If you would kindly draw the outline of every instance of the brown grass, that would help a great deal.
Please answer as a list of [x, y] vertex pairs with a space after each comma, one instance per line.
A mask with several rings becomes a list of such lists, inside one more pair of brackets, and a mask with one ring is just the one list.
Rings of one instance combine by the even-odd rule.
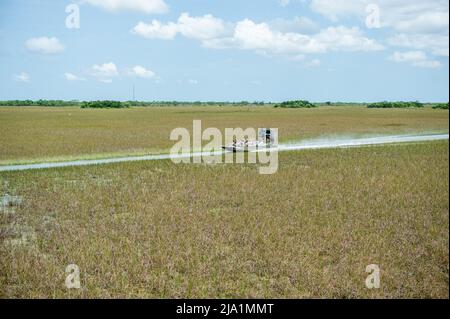
[[[426, 143], [336, 150], [323, 150], [280, 153], [280, 168], [278, 173], [268, 176], [259, 175], [255, 165], [176, 165], [169, 161], [144, 162], [23, 172], [0, 173], [0, 192], [23, 196], [24, 202], [6, 213], [0, 213], [0, 296], [5, 297], [264, 297], [401, 298], [449, 298], [449, 200], [449, 142]], [[402, 120], [379, 112], [379, 128], [391, 123], [421, 123], [423, 129], [427, 128], [427, 115], [443, 126], [447, 122], [432, 114], [416, 112]], [[70, 291], [64, 287], [65, 267], [73, 262], [81, 268], [82, 289]], [[374, 263], [381, 267], [381, 289], [371, 291], [365, 287], [365, 266]], [[338, 131], [346, 128], [326, 113], [336, 111], [323, 109], [315, 123], [334, 121]], [[302, 123], [297, 130], [313, 131], [307, 112], [295, 119]], [[68, 110], [52, 110], [56, 128], [58, 116], [67, 116]], [[130, 110], [130, 114], [152, 114], [160, 110]], [[287, 119], [289, 132], [298, 124]], [[231, 115], [220, 123], [230, 123], [237, 117]], [[368, 130], [356, 123], [354, 130]], [[198, 116], [190, 112], [183, 120]], [[35, 112], [40, 116], [39, 110], [30, 109], [22, 112]], [[186, 112], [183, 108], [169, 112]], [[286, 118], [294, 116], [287, 110]], [[214, 122], [212, 113], [208, 123]]]
[[78, 158], [92, 158], [134, 154], [165, 152], [174, 144], [169, 139], [170, 131], [177, 127], [191, 128], [193, 119], [202, 119], [204, 127], [217, 127], [221, 129], [228, 127], [278, 127], [281, 141], [333, 134], [378, 134], [435, 132], [448, 131], [449, 124], [448, 111], [426, 109], [370, 109], [356, 106], [346, 107], [323, 107], [316, 109], [276, 109], [269, 107], [157, 107], [124, 109], [119, 110], [109, 109], [94, 110], [74, 108], [0, 107], [0, 164], [26, 162], [64, 160]]

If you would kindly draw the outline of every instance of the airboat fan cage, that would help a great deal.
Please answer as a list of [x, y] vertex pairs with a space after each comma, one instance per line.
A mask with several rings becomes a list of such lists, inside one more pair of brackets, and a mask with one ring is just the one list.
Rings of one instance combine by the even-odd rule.
[[260, 128], [258, 133], [258, 137], [259, 141], [261, 141], [267, 144], [273, 145], [277, 145], [278, 143], [278, 131], [277, 129], [265, 128]]

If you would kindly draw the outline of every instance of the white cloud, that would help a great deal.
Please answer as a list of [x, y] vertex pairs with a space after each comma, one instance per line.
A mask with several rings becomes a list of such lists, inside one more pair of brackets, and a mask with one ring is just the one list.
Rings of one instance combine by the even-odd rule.
[[172, 39], [179, 33], [188, 38], [203, 40], [204, 39], [211, 39], [223, 35], [226, 31], [226, 26], [223, 21], [208, 14], [200, 17], [192, 17], [187, 13], [182, 13], [176, 23], [171, 22], [164, 24], [154, 19], [149, 25], [143, 22], [139, 22], [132, 30], [132, 32], [139, 35], [147, 38]]
[[324, 30], [318, 34], [315, 38], [320, 42], [326, 45], [330, 50], [351, 51], [376, 51], [384, 49], [382, 45], [375, 40], [365, 37], [359, 28], [355, 27], [350, 28], [342, 26], [336, 27], [330, 27]]
[[407, 18], [403, 20], [399, 20], [392, 23], [395, 29], [399, 31], [406, 32], [433, 33], [437, 32], [439, 33], [444, 30], [448, 30], [449, 26], [449, 12], [431, 12], [425, 12], [413, 18]]
[[146, 38], [152, 38], [169, 40], [174, 38], [178, 32], [178, 27], [175, 23], [170, 23], [163, 25], [158, 20], [153, 20], [151, 24], [147, 24], [143, 22], [139, 22], [132, 30], [132, 32], [138, 35], [142, 36]]
[[44, 36], [44, 37], [31, 38], [26, 41], [25, 44], [28, 50], [44, 54], [54, 54], [62, 52], [65, 48], [56, 37], [49, 38]]
[[449, 0], [379, 0], [375, 1], [371, 0], [312, 0], [310, 6], [313, 11], [317, 12], [334, 21], [336, 21], [342, 18], [356, 17], [363, 21], [367, 18], [366, 8], [368, 4], [376, 4], [380, 10], [380, 21], [381, 27], [386, 27], [394, 30], [396, 34], [388, 38], [387, 42], [392, 46], [404, 47], [417, 50], [422, 50], [434, 55], [448, 57], [449, 55]]
[[124, 10], [142, 12], [148, 14], [155, 14], [164, 13], [168, 11], [168, 7], [164, 0], [84, 0], [85, 3], [111, 11], [115, 12]]
[[156, 75], [154, 72], [142, 66], [136, 65], [127, 73], [132, 76], [136, 76], [142, 78], [150, 79], [155, 77]]
[[324, 46], [313, 39], [309, 36], [295, 33], [283, 33], [271, 30], [268, 24], [264, 23], [260, 23], [258, 24], [248, 19], [246, 19], [237, 23], [233, 37], [238, 47], [243, 49], [260, 50], [278, 53], [313, 53], [322, 52], [326, 50]]
[[301, 17], [296, 17], [292, 19], [285, 19], [279, 18], [269, 22], [270, 27], [276, 31], [285, 32], [296, 32], [300, 33], [309, 34], [317, 33], [320, 29], [319, 25], [308, 17], [299, 16]]
[[110, 79], [119, 75], [119, 73], [116, 66], [113, 62], [108, 62], [110, 63], [104, 63], [99, 65], [97, 64], [93, 65], [91, 69], [91, 74], [95, 77], [100, 81], [105, 83], [109, 83], [113, 81]]
[[406, 52], [402, 52], [404, 53], [399, 52], [395, 52], [390, 58], [390, 60], [397, 62], [412, 62], [421, 61], [426, 59], [426, 55], [424, 52], [420, 51], [410, 51]]
[[28, 73], [24, 72], [22, 72], [18, 74], [14, 74], [13, 77], [15, 81], [22, 82], [28, 82], [30, 81], [30, 77]]
[[436, 60], [429, 60], [425, 52], [421, 51], [409, 51], [405, 52], [396, 52], [388, 58], [390, 60], [399, 63], [408, 63], [412, 65], [417, 67], [432, 68], [437, 68], [441, 66], [440, 62]]
[[449, 36], [436, 34], [437, 35], [413, 34], [397, 34], [387, 39], [387, 41], [390, 45], [395, 46], [408, 48], [422, 50], [428, 50], [433, 54], [438, 56], [447, 57], [449, 56]]
[[324, 16], [333, 21], [337, 21], [341, 17], [351, 15], [361, 15], [365, 14], [365, 7], [368, 1], [364, 0], [312, 0], [310, 6], [312, 10]]
[[63, 75], [65, 75], [66, 80], [71, 81], [86, 81], [86, 79], [78, 76], [72, 73], [67, 72]]
[[246, 19], [237, 23], [232, 38], [214, 39], [211, 41], [205, 41], [204, 46], [212, 48], [220, 48], [235, 47], [247, 50], [253, 50], [277, 54], [287, 54], [296, 55], [300, 54], [323, 53], [330, 51], [371, 51], [382, 50], [383, 46], [374, 40], [365, 37], [357, 27], [349, 28], [343, 26], [333, 27], [329, 27], [314, 35], [308, 35], [292, 32], [281, 32], [272, 30], [267, 23], [256, 23], [248, 19]]
[[208, 39], [215, 38], [221, 36], [226, 32], [226, 28], [225, 24], [222, 20], [215, 17], [209, 14], [201, 17], [190, 17], [188, 13], [184, 13], [179, 17], [178, 22], [180, 33], [186, 37], [196, 39]]
[[198, 83], [198, 81], [194, 79], [190, 79], [189, 78], [188, 83], [192, 85], [197, 85]]
[[449, 6], [448, 0], [429, 0], [425, 1], [421, 0], [379, 0], [375, 1], [371, 0], [312, 0], [310, 6], [312, 10], [334, 21], [354, 16], [363, 20], [367, 17], [366, 7], [370, 4], [376, 4], [380, 10], [381, 25], [385, 27], [391, 27], [398, 31], [407, 32], [423, 33], [430, 32], [448, 32]]
[[[385, 49], [378, 42], [363, 35], [362, 31], [356, 27], [349, 28], [342, 26], [330, 27], [320, 31], [313, 21], [306, 18], [297, 18], [293, 20], [277, 20], [271, 25], [267, 23], [257, 23], [248, 19], [240, 21], [233, 25], [211, 15], [205, 15], [201, 17], [192, 17], [187, 13], [183, 13], [176, 22], [170, 22], [163, 24], [155, 19], [149, 24], [140, 22], [133, 28], [131, 32], [147, 38], [168, 39], [174, 39], [177, 34], [201, 41], [202, 45], [207, 48], [219, 49], [234, 48], [246, 50], [252, 50], [262, 55], [269, 56], [276, 54], [298, 56], [303, 54], [320, 53], [331, 51], [373, 51]], [[284, 29], [306, 28], [317, 29], [313, 34], [309, 34], [312, 30], [306, 33], [290, 31], [284, 32], [279, 30]]]

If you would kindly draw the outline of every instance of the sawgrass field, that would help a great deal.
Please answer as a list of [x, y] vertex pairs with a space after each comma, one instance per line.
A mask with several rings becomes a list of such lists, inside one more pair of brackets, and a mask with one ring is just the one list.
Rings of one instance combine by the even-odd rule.
[[[0, 209], [0, 297], [87, 298], [101, 297], [198, 298], [234, 297], [298, 298], [449, 298], [449, 149], [448, 140], [353, 148], [280, 152], [278, 173], [271, 175], [258, 175], [257, 164], [174, 164], [169, 160], [9, 172], [0, 172], [0, 196], [8, 194], [19, 199]], [[268, 107], [193, 107], [137, 108], [114, 110], [91, 110], [72, 108], [0, 108], [0, 160], [2, 164], [160, 152], [166, 152], [175, 142], [169, 140], [169, 132], [176, 127], [191, 128], [193, 119], [202, 119], [204, 127], [279, 127], [280, 142], [321, 136], [393, 134], [448, 132], [448, 111], [426, 109], [372, 109], [346, 106], [311, 109], [276, 109]], [[80, 269], [81, 289], [66, 289], [66, 266], [75, 263]], [[368, 264], [378, 264], [381, 272], [380, 289], [368, 289], [365, 284]]]
[[229, 107], [183, 107], [139, 107], [128, 109], [83, 109], [72, 107], [0, 107], [0, 165], [41, 161], [53, 161], [167, 152], [174, 143], [169, 138], [170, 133], [174, 128], [183, 127], [191, 130], [193, 120], [201, 120], [204, 127], [230, 128], [265, 127], [274, 127], [279, 129], [279, 137], [281, 142], [315, 137], [347, 134], [365, 135], [448, 132], [448, 110], [434, 110], [429, 107], [422, 109], [368, 109], [363, 106], [322, 107], [315, 109], [276, 109], [269, 106]]

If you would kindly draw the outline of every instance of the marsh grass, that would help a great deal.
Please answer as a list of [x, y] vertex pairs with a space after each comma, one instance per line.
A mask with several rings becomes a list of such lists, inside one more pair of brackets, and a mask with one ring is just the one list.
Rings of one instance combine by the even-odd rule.
[[190, 130], [194, 119], [201, 119], [203, 127], [216, 127], [222, 130], [227, 127], [234, 128], [238, 127], [245, 128], [274, 127], [279, 129], [280, 142], [323, 136], [348, 134], [357, 135], [415, 133], [434, 132], [448, 132], [448, 111], [434, 110], [428, 107], [423, 109], [368, 109], [362, 106], [321, 107], [314, 109], [276, 109], [267, 106], [253, 107], [189, 107], [159, 107], [120, 109], [84, 109], [69, 107], [53, 108], [25, 107], [0, 107], [0, 165], [49, 161], [59, 161], [92, 158], [97, 158], [167, 152], [175, 143], [169, 139], [170, 132], [176, 127], [184, 127]]
[[[211, 164], [174, 164], [170, 161], [155, 161], [18, 172], [0, 173], [0, 191], [24, 198], [14, 214], [0, 214], [0, 297], [89, 297], [145, 297], [160, 298], [205, 297], [332, 298], [449, 298], [449, 249], [449, 156], [448, 141], [415, 144], [328, 150], [300, 151], [281, 153], [279, 173], [269, 176], [259, 175], [255, 165]], [[66, 265], [74, 263], [80, 267], [82, 289], [69, 291], [64, 285]], [[377, 263], [381, 269], [381, 289], [370, 290], [365, 287], [365, 266]], [[24, 236], [26, 242], [16, 241]]]

